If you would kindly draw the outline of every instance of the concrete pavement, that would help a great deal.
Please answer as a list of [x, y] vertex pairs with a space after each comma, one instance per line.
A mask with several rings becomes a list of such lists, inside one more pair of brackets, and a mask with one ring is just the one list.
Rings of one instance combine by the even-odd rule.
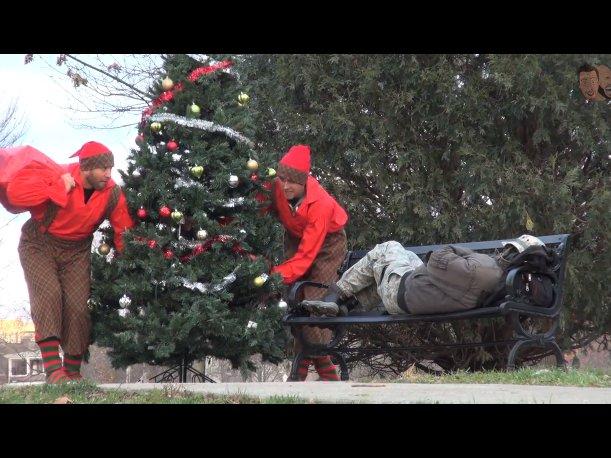
[[400, 383], [320, 382], [303, 383], [296, 382], [274, 383], [192, 383], [178, 384], [164, 383], [102, 384], [98, 386], [103, 389], [117, 389], [137, 391], [170, 388], [203, 394], [232, 395], [246, 395], [265, 398], [273, 396], [290, 396], [312, 401], [328, 403], [406, 404], [413, 403], [470, 404], [611, 404], [611, 388], [494, 384], [424, 384]]

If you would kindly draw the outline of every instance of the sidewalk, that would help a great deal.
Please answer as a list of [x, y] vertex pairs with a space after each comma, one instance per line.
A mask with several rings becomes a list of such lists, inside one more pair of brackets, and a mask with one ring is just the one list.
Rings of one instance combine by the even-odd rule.
[[360, 403], [383, 404], [422, 403], [459, 404], [611, 404], [611, 388], [592, 388], [553, 386], [512, 385], [490, 384], [430, 384], [331, 382], [314, 382], [308, 383], [291, 382], [287, 383], [213, 383], [158, 384], [150, 383], [120, 384], [100, 384], [99, 388], [106, 389], [140, 390], [161, 389], [169, 386], [191, 392], [205, 394], [238, 394], [265, 398], [272, 396], [289, 396], [326, 403]]

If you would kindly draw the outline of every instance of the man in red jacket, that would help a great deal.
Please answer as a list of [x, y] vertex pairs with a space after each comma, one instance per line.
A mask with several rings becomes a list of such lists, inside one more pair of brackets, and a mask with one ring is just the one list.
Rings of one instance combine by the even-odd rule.
[[[338, 279], [337, 272], [346, 254], [346, 235], [344, 229], [348, 219], [346, 211], [322, 187], [314, 177], [310, 176], [310, 147], [305, 145], [296, 145], [291, 147], [281, 160], [278, 169], [278, 177], [273, 181], [272, 198], [272, 207], [285, 228], [284, 247], [286, 260], [271, 270], [281, 275], [285, 284], [289, 285], [298, 280], [308, 280], [331, 284]], [[305, 380], [309, 367], [313, 363], [321, 380], [340, 380], [337, 371], [329, 356], [302, 359], [298, 369], [299, 380]], [[315, 327], [308, 327], [305, 336], [310, 341], [319, 343], [330, 339], [330, 331]], [[322, 298], [326, 290], [313, 287], [304, 287], [303, 299], [314, 300]], [[295, 350], [300, 351], [296, 346]]]
[[[58, 172], [39, 162], [32, 162], [16, 173], [7, 187], [7, 196], [12, 205], [29, 208], [32, 217], [24, 224], [18, 250], [28, 289], [36, 341], [40, 347], [48, 383], [59, 383], [64, 381], [81, 379], [80, 368], [83, 357], [90, 343], [91, 320], [87, 303], [90, 293], [91, 247], [93, 232], [108, 217], [114, 230], [114, 245], [119, 252], [123, 250], [122, 233], [134, 225], [128, 211], [125, 196], [110, 177], [114, 160], [111, 150], [98, 142], [87, 142], [73, 156], [79, 156], [79, 163], [64, 166], [65, 173], [60, 176]], [[64, 353], [63, 367], [59, 354], [60, 344]]]

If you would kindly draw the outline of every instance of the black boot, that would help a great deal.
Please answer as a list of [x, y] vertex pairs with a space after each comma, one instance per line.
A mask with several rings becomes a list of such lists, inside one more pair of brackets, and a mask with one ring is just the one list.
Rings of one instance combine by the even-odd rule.
[[347, 316], [351, 307], [348, 306], [349, 301], [343, 294], [337, 285], [334, 283], [329, 287], [325, 296], [319, 300], [315, 301], [303, 301], [302, 304], [310, 313], [315, 315], [338, 316]]

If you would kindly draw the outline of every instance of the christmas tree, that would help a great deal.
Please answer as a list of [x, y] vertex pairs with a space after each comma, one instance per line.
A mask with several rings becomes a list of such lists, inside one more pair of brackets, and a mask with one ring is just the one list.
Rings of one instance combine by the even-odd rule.
[[248, 88], [242, 86], [230, 60], [219, 58], [204, 63], [186, 55], [172, 55], [165, 58], [164, 72], [151, 88], [151, 104], [143, 114], [136, 140], [138, 147], [130, 152], [127, 171], [120, 171], [128, 204], [136, 226], [125, 235], [125, 251], [120, 254], [111, 248], [112, 237], [109, 228], [103, 229], [104, 243], [93, 257], [93, 279], [91, 302], [94, 340], [100, 345], [111, 348], [110, 355], [113, 365], [119, 367], [140, 363], [170, 366], [200, 360], [207, 356], [228, 359], [236, 367], [254, 369], [248, 357], [260, 353], [264, 361], [279, 362], [283, 357], [287, 335], [281, 324], [284, 302], [280, 299], [281, 277], [268, 275], [270, 265], [276, 261], [281, 230], [276, 220], [264, 211], [269, 202], [269, 186], [275, 174], [272, 153], [258, 150], [250, 139], [254, 133]]

